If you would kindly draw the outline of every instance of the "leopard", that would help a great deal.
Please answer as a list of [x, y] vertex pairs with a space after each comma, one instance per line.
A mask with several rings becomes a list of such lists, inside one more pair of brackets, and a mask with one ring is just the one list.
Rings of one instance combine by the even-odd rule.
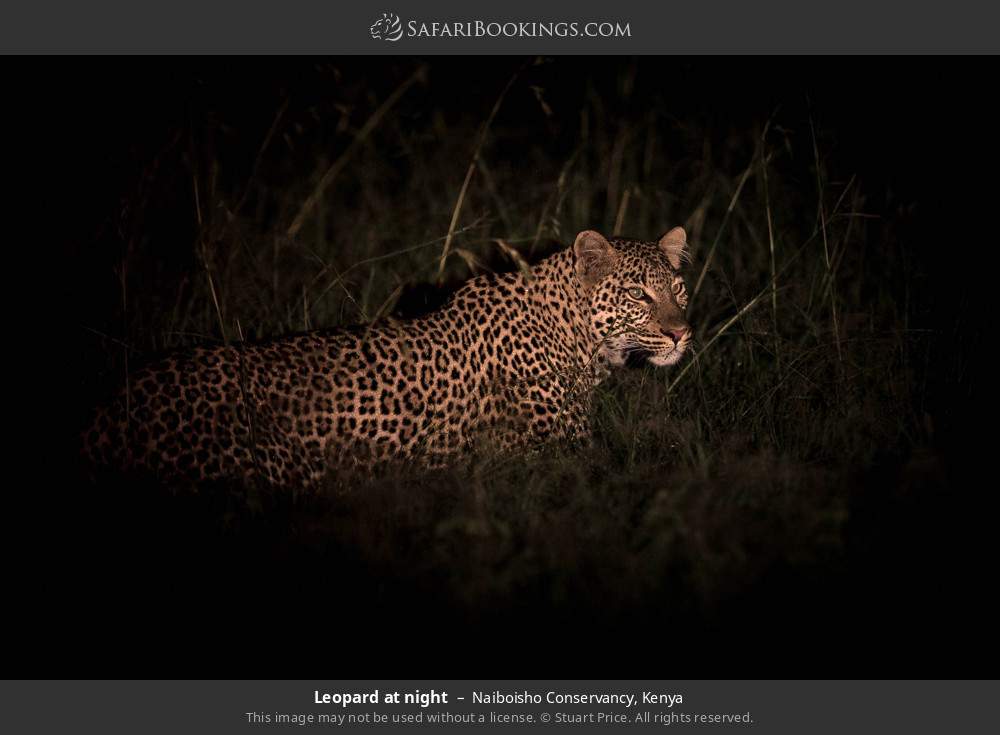
[[431, 467], [445, 466], [461, 454], [487, 447], [498, 453], [528, 452], [554, 442], [585, 443], [591, 438], [591, 415], [597, 386], [617, 368], [650, 365], [660, 367], [676, 364], [689, 348], [693, 334], [686, 317], [688, 297], [681, 266], [687, 258], [687, 234], [676, 226], [657, 240], [632, 239], [584, 229], [572, 244], [535, 263], [506, 273], [489, 272], [466, 281], [438, 309], [410, 320], [387, 317], [373, 323], [300, 333], [267, 340], [203, 346], [168, 354], [133, 373], [112, 399], [98, 407], [83, 434], [83, 455], [91, 469], [150, 473], [164, 480], [254, 480], [273, 487], [314, 487], [335, 467], [368, 469], [403, 460]]

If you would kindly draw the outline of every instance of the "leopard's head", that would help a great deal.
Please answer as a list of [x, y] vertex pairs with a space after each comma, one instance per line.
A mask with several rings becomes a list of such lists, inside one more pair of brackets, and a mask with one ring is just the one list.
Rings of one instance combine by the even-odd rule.
[[580, 232], [574, 244], [575, 272], [589, 301], [590, 327], [599, 346], [599, 353], [613, 366], [649, 363], [659, 366], [675, 364], [690, 345], [691, 331], [685, 316], [687, 293], [680, 269], [686, 254], [686, 233], [681, 227], [674, 227], [655, 243], [621, 238], [606, 238], [595, 230]]

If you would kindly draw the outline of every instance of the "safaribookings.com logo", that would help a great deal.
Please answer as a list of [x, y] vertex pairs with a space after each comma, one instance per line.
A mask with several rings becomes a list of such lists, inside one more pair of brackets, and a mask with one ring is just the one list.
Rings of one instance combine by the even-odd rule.
[[403, 28], [399, 16], [391, 13], [383, 13], [382, 17], [370, 27], [370, 31], [372, 38], [376, 40], [393, 41], [397, 41], [403, 36]]
[[397, 14], [384, 12], [382, 17], [369, 27], [372, 39], [392, 42], [400, 40], [404, 35], [408, 38], [625, 38], [631, 37], [630, 23], [619, 21], [587, 22], [569, 21], [535, 22], [489, 22], [480, 20], [448, 22], [425, 22], [410, 20], [404, 25]]

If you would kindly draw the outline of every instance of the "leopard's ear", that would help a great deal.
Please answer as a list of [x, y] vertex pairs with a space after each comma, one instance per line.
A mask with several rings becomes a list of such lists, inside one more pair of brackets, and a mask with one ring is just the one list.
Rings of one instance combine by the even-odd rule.
[[687, 257], [686, 249], [687, 243], [685, 230], [681, 227], [675, 227], [661, 237], [658, 244], [660, 248], [666, 256], [672, 268], [676, 270], [680, 268], [682, 263]]
[[615, 260], [615, 250], [604, 236], [594, 230], [586, 230], [579, 233], [574, 243], [575, 265], [577, 276], [586, 287], [590, 287], [610, 272], [614, 266]]

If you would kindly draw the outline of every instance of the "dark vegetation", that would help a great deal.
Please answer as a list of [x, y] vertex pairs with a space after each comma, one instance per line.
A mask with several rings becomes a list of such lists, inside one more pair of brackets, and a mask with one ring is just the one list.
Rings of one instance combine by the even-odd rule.
[[[66, 653], [105, 653], [111, 672], [130, 675], [415, 674], [510, 675], [831, 675], [925, 675], [921, 662], [982, 643], [980, 516], [972, 502], [965, 424], [977, 398], [973, 356], [979, 337], [972, 304], [943, 257], [940, 190], [952, 158], [927, 144], [924, 85], [946, 94], [951, 78], [928, 60], [565, 59], [150, 60], [112, 89], [122, 63], [99, 59], [72, 76], [73, 99], [90, 106], [67, 139], [81, 165], [67, 181], [74, 230], [64, 238], [73, 312], [62, 328], [76, 345], [67, 398], [73, 425], [132, 368], [164, 350], [417, 314], [440, 303], [449, 287], [476, 273], [534, 261], [586, 228], [652, 238], [682, 223], [693, 246], [688, 278], [697, 357], [672, 369], [622, 371], [600, 388], [594, 450], [582, 454], [555, 450], [528, 457], [477, 457], [447, 472], [401, 468], [374, 478], [334, 473], [318, 496], [280, 496], [248, 487], [164, 488], [135, 480], [67, 481], [73, 544], [59, 592], [76, 603], [64, 626]], [[621, 659], [620, 668], [586, 667], [594, 648]]]

